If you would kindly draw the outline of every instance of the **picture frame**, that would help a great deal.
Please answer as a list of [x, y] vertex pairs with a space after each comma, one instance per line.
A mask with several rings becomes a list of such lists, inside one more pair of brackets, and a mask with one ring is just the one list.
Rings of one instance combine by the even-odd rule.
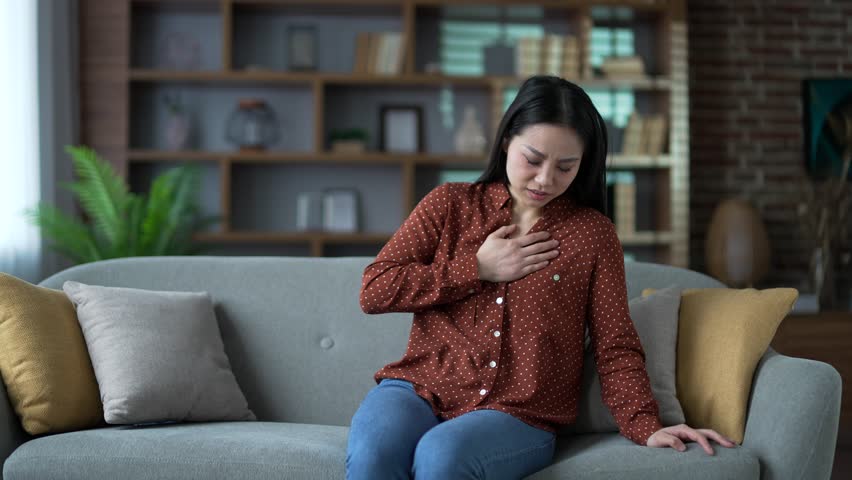
[[317, 27], [313, 25], [290, 25], [287, 30], [288, 56], [288, 70], [293, 71], [316, 71], [318, 68], [318, 34]]
[[[849, 139], [840, 135], [834, 123], [844, 124], [845, 118], [852, 116], [852, 78], [813, 78], [802, 80], [802, 93], [804, 132], [804, 150], [806, 169], [811, 177], [822, 179], [832, 176], [839, 176], [843, 162], [843, 151], [849, 147]], [[852, 181], [852, 169], [846, 179]]]
[[409, 153], [423, 152], [423, 108], [418, 105], [380, 105], [379, 145], [380, 151], [386, 152]]
[[323, 192], [323, 203], [322, 207], [323, 221], [323, 230], [331, 232], [342, 233], [353, 233], [359, 230], [358, 212], [359, 210], [359, 199], [357, 190], [342, 188], [337, 188], [333, 189], [328, 189]]

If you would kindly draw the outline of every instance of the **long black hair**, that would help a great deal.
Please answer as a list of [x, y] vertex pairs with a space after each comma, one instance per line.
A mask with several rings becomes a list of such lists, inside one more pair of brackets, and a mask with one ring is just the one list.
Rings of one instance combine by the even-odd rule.
[[476, 183], [501, 182], [508, 185], [506, 169], [507, 156], [503, 148], [504, 139], [507, 143], [530, 125], [542, 123], [566, 125], [574, 129], [583, 141], [583, 155], [577, 175], [564, 194], [579, 204], [593, 208], [607, 215], [606, 177], [607, 131], [603, 120], [587, 94], [582, 88], [564, 79], [555, 76], [537, 75], [529, 78], [522, 84], [516, 97], [502, 118], [490, 151], [488, 165]]

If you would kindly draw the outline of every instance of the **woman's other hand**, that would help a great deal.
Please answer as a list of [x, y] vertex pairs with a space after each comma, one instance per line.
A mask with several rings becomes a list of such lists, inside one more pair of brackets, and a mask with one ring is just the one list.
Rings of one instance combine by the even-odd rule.
[[655, 432], [652, 436], [648, 438], [646, 445], [649, 447], [671, 447], [678, 451], [682, 452], [686, 450], [683, 440], [691, 440], [699, 443], [708, 455], [714, 455], [714, 452], [708, 440], [708, 438], [713, 440], [727, 448], [735, 447], [735, 443], [713, 430], [709, 429], [694, 429], [684, 424], [674, 426], [666, 427]]
[[560, 243], [556, 240], [547, 240], [551, 237], [549, 232], [538, 232], [511, 239], [505, 238], [515, 232], [518, 227], [515, 223], [499, 228], [490, 234], [477, 252], [477, 257], [480, 279], [492, 282], [507, 282], [516, 280], [547, 266], [548, 262], [560, 254], [556, 248]]

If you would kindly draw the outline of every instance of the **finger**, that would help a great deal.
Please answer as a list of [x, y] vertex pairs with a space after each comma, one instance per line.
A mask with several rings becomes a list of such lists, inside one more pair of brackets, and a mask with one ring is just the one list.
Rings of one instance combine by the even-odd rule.
[[550, 250], [550, 251], [543, 253], [529, 256], [524, 258], [524, 264], [535, 264], [543, 262], [547, 263], [550, 260], [558, 255], [558, 251], [554, 250]]
[[668, 433], [666, 443], [672, 448], [680, 452], [685, 452], [686, 448], [685, 444], [677, 437]]
[[709, 438], [726, 447], [732, 447], [736, 445], [736, 442], [722, 435], [714, 430], [710, 429], [698, 429], [697, 431], [703, 434]]
[[547, 266], [549, 262], [545, 261], [541, 262], [526, 266], [521, 269], [521, 272], [524, 276], [539, 270]]
[[503, 226], [497, 229], [488, 236], [494, 238], [504, 238], [508, 235], [512, 233], [517, 226], [514, 223], [509, 225]]
[[711, 455], [715, 454], [709, 442], [704, 435], [689, 427], [685, 427], [678, 432], [681, 433], [691, 440], [695, 441], [700, 444], [707, 454]]
[[559, 245], [559, 241], [554, 239], [549, 241], [541, 241], [521, 248], [521, 254], [525, 256], [529, 256], [535, 254], [544, 252], [555, 249]]
[[519, 243], [522, 247], [546, 240], [550, 237], [550, 233], [545, 231], [543, 232], [537, 232], [530, 234], [525, 235], [519, 238]]

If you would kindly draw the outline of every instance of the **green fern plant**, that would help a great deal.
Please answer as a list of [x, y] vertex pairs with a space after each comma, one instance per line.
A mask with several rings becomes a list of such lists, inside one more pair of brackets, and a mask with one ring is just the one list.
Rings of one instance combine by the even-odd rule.
[[78, 180], [62, 185], [74, 193], [83, 210], [90, 220], [88, 224], [61, 211], [54, 206], [41, 203], [25, 212], [29, 220], [40, 228], [44, 236], [52, 242], [51, 248], [79, 264], [111, 258], [135, 256], [168, 255], [186, 255], [200, 252], [192, 240], [193, 233], [220, 220], [216, 217], [202, 218], [197, 200], [200, 189], [200, 172], [197, 167], [187, 165], [169, 169], [154, 180], [147, 195], [140, 195], [130, 192], [126, 183], [114, 170], [110, 164], [99, 157], [95, 151], [85, 146], [67, 146], [65, 150], [71, 155]]

